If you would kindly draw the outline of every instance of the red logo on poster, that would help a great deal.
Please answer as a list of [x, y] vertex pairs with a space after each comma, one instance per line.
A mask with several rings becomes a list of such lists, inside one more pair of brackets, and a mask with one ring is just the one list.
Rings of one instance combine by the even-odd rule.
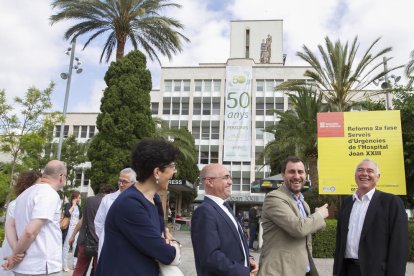
[[344, 113], [340, 112], [330, 112], [326, 113], [318, 113], [317, 115], [318, 133], [318, 137], [344, 137]]

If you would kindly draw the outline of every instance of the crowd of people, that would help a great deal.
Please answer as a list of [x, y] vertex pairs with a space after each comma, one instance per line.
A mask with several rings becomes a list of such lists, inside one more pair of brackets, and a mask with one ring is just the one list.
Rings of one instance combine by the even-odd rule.
[[[159, 193], [167, 190], [169, 181], [176, 171], [176, 161], [179, 151], [169, 142], [159, 139], [142, 139], [132, 152], [131, 167], [119, 171], [118, 190], [114, 192], [110, 185], [103, 186], [98, 194], [87, 198], [80, 209], [80, 192], [73, 192], [68, 202], [63, 205], [57, 191], [61, 190], [66, 180], [67, 170], [63, 162], [56, 160], [49, 161], [41, 174], [34, 171], [21, 173], [14, 186], [15, 200], [8, 205], [5, 227], [6, 237], [2, 247], [4, 259], [3, 272], [12, 275], [59, 275], [68, 269], [67, 259], [71, 247], [73, 255], [73, 275], [85, 276], [92, 261], [91, 275], [105, 276], [120, 275], [183, 275], [177, 267], [181, 260], [181, 245], [173, 236], [164, 223], [164, 211]], [[229, 171], [223, 164], [207, 164], [199, 173], [205, 190], [205, 199], [194, 211], [191, 221], [191, 238], [197, 275], [249, 276], [282, 275], [290, 276], [319, 275], [312, 257], [312, 235], [325, 227], [325, 219], [329, 216], [327, 203], [312, 211], [304, 199], [302, 191], [306, 178], [305, 162], [296, 157], [288, 157], [281, 166], [284, 185], [266, 195], [262, 208], [263, 245], [259, 261], [250, 256], [259, 219], [258, 206], [253, 206], [249, 212], [250, 239], [247, 239], [239, 218], [235, 216], [228, 202], [232, 189], [232, 179]], [[343, 201], [338, 220], [333, 275], [365, 276], [384, 275], [404, 276], [408, 254], [408, 222], [403, 203], [399, 197], [377, 190], [376, 185], [380, 178], [379, 166], [372, 160], [364, 159], [357, 166], [355, 172], [355, 182], [358, 188], [354, 195]], [[62, 227], [65, 216], [69, 222]]]

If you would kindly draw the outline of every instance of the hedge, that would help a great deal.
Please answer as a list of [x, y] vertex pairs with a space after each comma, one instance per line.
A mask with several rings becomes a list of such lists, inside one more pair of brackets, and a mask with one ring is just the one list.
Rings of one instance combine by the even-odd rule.
[[[318, 258], [333, 258], [334, 256], [336, 235], [336, 228], [337, 220], [326, 220], [326, 228], [323, 230], [313, 235], [312, 240], [313, 238], [313, 257]], [[410, 220], [408, 225], [409, 227], [409, 253], [408, 262], [414, 262], [414, 221]]]

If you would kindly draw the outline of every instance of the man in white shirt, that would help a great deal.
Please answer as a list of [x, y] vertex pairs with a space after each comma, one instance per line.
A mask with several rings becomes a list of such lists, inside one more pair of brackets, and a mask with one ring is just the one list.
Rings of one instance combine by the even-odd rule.
[[13, 269], [14, 275], [61, 275], [62, 261], [61, 255], [62, 249], [62, 234], [59, 226], [60, 214], [60, 199], [57, 191], [63, 187], [67, 174], [66, 166], [60, 161], [56, 160], [52, 160], [46, 165], [39, 184], [36, 184], [27, 189], [16, 199], [15, 218], [13, 226], [15, 229], [15, 234], [13, 238], [17, 239], [17, 243], [13, 251], [13, 256], [7, 257], [4, 266], [7, 269]]
[[100, 205], [95, 217], [94, 223], [95, 227], [95, 231], [99, 240], [98, 255], [98, 260], [103, 245], [104, 239], [104, 229], [106, 217], [110, 207], [119, 195], [122, 192], [131, 186], [136, 183], [136, 175], [135, 171], [130, 168], [124, 168], [120, 173], [118, 181], [118, 185], [119, 189], [115, 192], [107, 195], [103, 198]]
[[333, 275], [350, 276], [375, 276], [386, 275], [401, 276], [405, 275], [406, 265], [408, 257], [408, 220], [402, 200], [397, 196], [379, 191], [375, 187], [380, 178], [379, 166], [373, 160], [364, 159], [357, 167], [355, 171], [355, 181], [358, 187], [354, 195], [344, 200], [340, 213], [337, 226], [336, 245]]

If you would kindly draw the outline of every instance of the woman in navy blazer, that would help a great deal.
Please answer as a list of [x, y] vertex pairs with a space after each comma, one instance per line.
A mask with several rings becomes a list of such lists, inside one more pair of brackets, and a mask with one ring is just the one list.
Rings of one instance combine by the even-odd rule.
[[164, 238], [164, 216], [161, 202], [157, 192], [168, 189], [168, 182], [176, 171], [174, 162], [178, 155], [178, 150], [170, 143], [160, 139], [144, 139], [137, 146], [133, 153], [132, 160], [132, 168], [137, 172], [137, 183], [119, 195], [112, 205], [108, 212], [105, 224], [105, 239], [97, 267], [96, 275], [100, 276], [131, 275], [159, 276], [159, 262], [165, 264], [179, 264], [179, 245], [170, 237]]

